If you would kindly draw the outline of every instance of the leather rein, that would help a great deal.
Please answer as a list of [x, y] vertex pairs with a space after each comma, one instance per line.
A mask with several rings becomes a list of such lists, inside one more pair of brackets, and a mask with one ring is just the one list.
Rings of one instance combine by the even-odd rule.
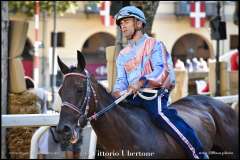
[[[81, 103], [77, 106], [69, 102], [65, 101], [62, 104], [62, 106], [68, 107], [73, 110], [79, 113], [80, 114], [77, 125], [80, 126], [79, 119], [80, 121], [81, 116], [87, 116], [89, 109], [89, 103], [91, 96], [92, 93], [93, 95], [96, 106], [98, 102], [96, 95], [96, 93], [92, 85], [92, 83], [90, 79], [90, 76], [87, 70], [84, 70], [86, 74], [87, 75], [85, 75], [81, 73], [69, 73], [64, 75], [64, 79], [68, 76], [79, 76], [87, 80], [86, 90], [86, 94], [82, 103]], [[132, 94], [133, 93], [129, 92], [125, 91], [125, 92], [121, 97], [116, 100], [111, 104], [104, 108], [103, 109], [87, 118], [87, 121], [97, 120], [97, 118], [98, 118], [111, 109], [117, 104], [121, 102], [123, 100], [128, 96]], [[147, 100], [151, 100], [157, 97], [159, 91], [146, 88], [139, 91], [137, 93], [140, 97]], [[152, 93], [156, 94], [154, 96], [150, 97], [143, 96], [141, 93], [143, 92]], [[84, 115], [80, 115], [84, 112], [82, 111], [83, 109], [85, 108], [85, 110]], [[87, 108], [83, 107], [82, 108], [82, 109], [78, 109], [81, 108], [80, 106], [87, 106], [85, 107]], [[60, 88], [59, 91], [61, 88], [60, 86]]]
[[[89, 109], [89, 103], [91, 96], [92, 93], [94, 98], [95, 104], [99, 103], [98, 102], [96, 97], [96, 93], [92, 85], [89, 74], [87, 70], [84, 70], [86, 74], [87, 75], [85, 75], [81, 73], [69, 73], [64, 75], [64, 79], [68, 76], [78, 76], [84, 79], [86, 79], [87, 83], [86, 88], [86, 93], [83, 102], [81, 103], [77, 106], [69, 102], [65, 101], [63, 101], [62, 106], [68, 107], [69, 108], [79, 113], [80, 115], [80, 116], [78, 120], [78, 124], [76, 125], [80, 126], [80, 125], [79, 121], [82, 115], [81, 114], [84, 112], [82, 111], [85, 107], [85, 111], [83, 116], [87, 116]], [[96, 113], [94, 113], [94, 114], [86, 119], [89, 121], [93, 120], [91, 119], [96, 119]], [[81, 109], [80, 109], [81, 107], [79, 106], [86, 106]], [[61, 88], [60, 86], [60, 88], [59, 91]]]

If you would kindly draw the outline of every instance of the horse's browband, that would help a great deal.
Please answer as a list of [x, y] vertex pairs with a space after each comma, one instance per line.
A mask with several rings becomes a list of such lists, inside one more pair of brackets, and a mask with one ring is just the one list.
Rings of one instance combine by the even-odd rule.
[[[81, 73], [77, 73], [75, 72], [73, 73], [68, 73], [64, 75], [64, 80], [67, 76], [74, 75], [80, 76], [87, 79], [88, 77], [88, 76]], [[59, 91], [62, 87], [62, 84], [59, 88], [58, 93]], [[87, 73], [87, 70], [84, 71]]]
[[86, 78], [87, 78], [89, 77], [81, 73], [68, 73], [64, 75], [64, 78], [70, 75], [75, 75], [80, 76]]

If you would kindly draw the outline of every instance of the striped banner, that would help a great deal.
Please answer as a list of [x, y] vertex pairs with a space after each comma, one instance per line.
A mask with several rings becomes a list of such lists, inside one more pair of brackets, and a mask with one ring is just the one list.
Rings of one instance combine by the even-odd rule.
[[110, 11], [111, 1], [100, 1], [100, 14], [102, 25], [103, 23], [105, 27], [113, 26], [114, 24], [114, 18], [110, 15]]

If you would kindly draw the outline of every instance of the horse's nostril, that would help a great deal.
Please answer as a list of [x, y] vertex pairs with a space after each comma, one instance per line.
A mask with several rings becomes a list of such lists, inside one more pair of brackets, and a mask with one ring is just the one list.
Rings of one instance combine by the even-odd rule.
[[67, 133], [71, 131], [71, 129], [68, 125], [64, 125], [63, 130], [63, 132]]
[[63, 125], [57, 126], [56, 131], [59, 133], [64, 133], [65, 134], [71, 132], [71, 127], [68, 125], [67, 124]]

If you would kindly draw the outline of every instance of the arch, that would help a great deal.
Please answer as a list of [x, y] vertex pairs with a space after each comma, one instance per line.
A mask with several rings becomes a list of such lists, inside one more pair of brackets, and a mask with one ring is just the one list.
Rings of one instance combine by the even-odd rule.
[[96, 78], [97, 79], [107, 79], [106, 59], [106, 53], [105, 51], [106, 47], [110, 46], [115, 45], [115, 37], [109, 33], [103, 32], [97, 32], [88, 37], [83, 44], [82, 49], [83, 50], [81, 50], [87, 62], [87, 66], [86, 67], [92, 75], [93, 74]]
[[213, 47], [209, 40], [202, 35], [195, 33], [188, 33], [179, 37], [175, 42], [172, 49], [172, 56], [175, 61], [178, 58], [184, 62], [186, 62], [187, 57], [188, 58], [191, 59], [195, 57], [199, 58], [201, 57], [205, 59], [206, 60], [209, 58], [213, 58], [214, 56]]
[[110, 32], [101, 30], [97, 31], [93, 31], [88, 34], [85, 36], [81, 37], [82, 41], [80, 47], [78, 48], [82, 51], [84, 47], [85, 42], [92, 37], [100, 33], [103, 33], [112, 37], [115, 39], [115, 35]]

